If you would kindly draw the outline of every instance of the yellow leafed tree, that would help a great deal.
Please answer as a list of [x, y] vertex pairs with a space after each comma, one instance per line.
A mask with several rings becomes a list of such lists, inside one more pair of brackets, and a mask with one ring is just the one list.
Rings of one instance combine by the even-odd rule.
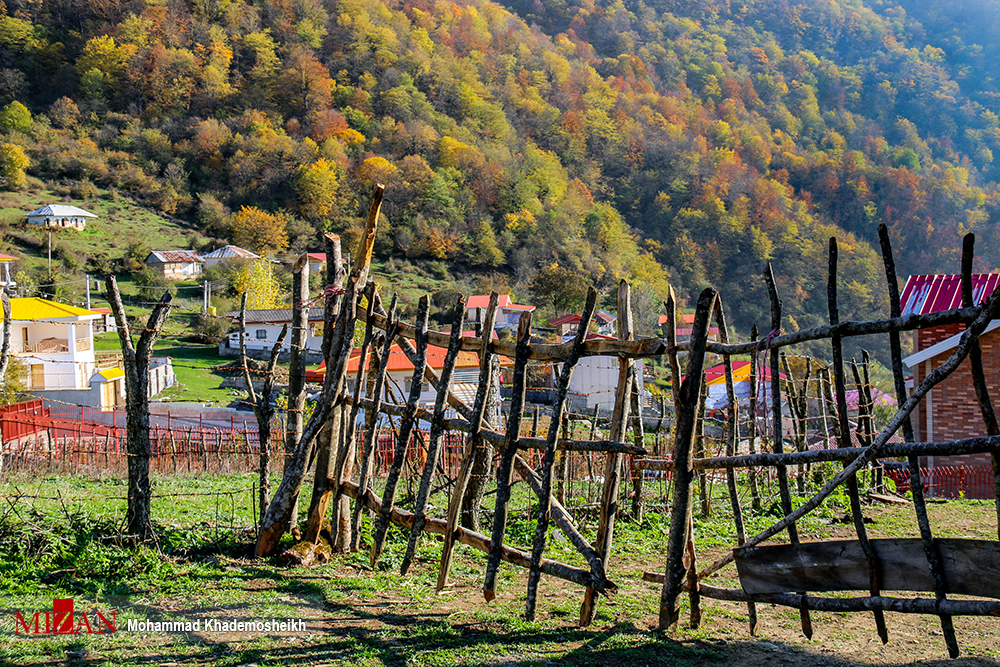
[[248, 294], [247, 308], [253, 310], [275, 308], [280, 308], [284, 306], [284, 294], [279, 283], [274, 275], [271, 261], [261, 259], [243, 266], [231, 277], [231, 288], [238, 294]]
[[255, 207], [244, 206], [232, 217], [230, 233], [232, 242], [236, 245], [261, 255], [284, 250], [288, 247], [288, 239], [285, 220], [281, 217], [267, 212]]

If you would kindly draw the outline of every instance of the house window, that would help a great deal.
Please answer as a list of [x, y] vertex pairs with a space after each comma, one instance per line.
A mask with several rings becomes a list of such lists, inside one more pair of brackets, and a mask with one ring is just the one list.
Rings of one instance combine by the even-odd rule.
[[267, 331], [262, 329], [258, 329], [257, 331], [256, 329], [255, 335], [256, 339], [261, 340], [265, 340], [267, 337]]
[[[406, 393], [409, 393], [412, 388], [412, 378], [406, 379], [404, 384]], [[428, 389], [428, 382], [424, 381], [420, 383], [420, 392], [422, 393]]]

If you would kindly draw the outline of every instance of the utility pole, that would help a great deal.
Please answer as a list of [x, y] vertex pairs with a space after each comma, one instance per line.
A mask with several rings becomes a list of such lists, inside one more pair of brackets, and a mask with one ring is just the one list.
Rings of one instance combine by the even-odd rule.
[[203, 314], [207, 314], [208, 302], [208, 282], [206, 279], [203, 283]]
[[91, 284], [89, 275], [85, 275], [86, 293], [86, 309], [89, 310], [91, 309]]

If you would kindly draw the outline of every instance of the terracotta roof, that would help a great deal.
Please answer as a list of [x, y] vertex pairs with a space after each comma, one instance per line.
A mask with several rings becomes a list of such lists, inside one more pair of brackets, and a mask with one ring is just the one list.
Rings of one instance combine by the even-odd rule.
[[[915, 313], [928, 314], [962, 306], [961, 277], [955, 274], [934, 274], [932, 275], [911, 275], [904, 286], [900, 299], [903, 316]], [[1000, 274], [972, 274], [973, 290], [973, 302], [977, 306], [994, 291], [1000, 282]]]
[[155, 258], [156, 261], [162, 263], [203, 263], [202, 257], [195, 250], [171, 250], [169, 251], [152, 251], [145, 261], [150, 264], [150, 258]]
[[[488, 308], [490, 299], [490, 295], [473, 295], [468, 298], [466, 305], [467, 309], [480, 308]], [[498, 306], [502, 307], [508, 305], [512, 302], [509, 294], [500, 294], [498, 297]]]

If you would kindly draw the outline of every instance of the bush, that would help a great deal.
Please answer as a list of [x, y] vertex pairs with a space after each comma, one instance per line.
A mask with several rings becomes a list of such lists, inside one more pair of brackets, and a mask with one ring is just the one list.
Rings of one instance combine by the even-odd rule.
[[208, 314], [198, 314], [196, 323], [193, 329], [194, 333], [193, 338], [198, 342], [212, 344], [217, 344], [229, 331], [231, 324], [230, 319], [223, 317], [219, 317]]

